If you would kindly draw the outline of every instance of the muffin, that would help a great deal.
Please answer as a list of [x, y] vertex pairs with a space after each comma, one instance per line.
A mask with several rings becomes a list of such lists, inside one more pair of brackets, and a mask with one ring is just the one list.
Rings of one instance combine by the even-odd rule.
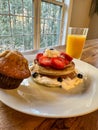
[[28, 62], [25, 58], [20, 52], [16, 51], [13, 51], [7, 50], [3, 52], [0, 55], [0, 88], [7, 89], [14, 89], [18, 87], [23, 80], [23, 79], [27, 78], [31, 75], [30, 71], [28, 67]]

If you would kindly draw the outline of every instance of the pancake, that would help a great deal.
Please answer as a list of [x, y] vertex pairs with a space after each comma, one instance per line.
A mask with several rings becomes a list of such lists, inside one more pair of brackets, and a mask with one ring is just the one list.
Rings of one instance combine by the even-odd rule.
[[72, 62], [66, 66], [63, 70], [58, 70], [48, 67], [44, 67], [37, 64], [35, 64], [30, 68], [31, 72], [38, 72], [40, 74], [50, 76], [64, 76], [69, 74], [75, 72], [75, 66], [74, 62]]

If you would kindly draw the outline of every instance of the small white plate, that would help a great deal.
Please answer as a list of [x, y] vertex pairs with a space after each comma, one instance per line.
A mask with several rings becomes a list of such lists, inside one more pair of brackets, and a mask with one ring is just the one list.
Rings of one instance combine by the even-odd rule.
[[76, 58], [74, 61], [77, 69], [83, 73], [87, 74], [88, 77], [87, 84], [88, 89], [83, 93], [79, 94], [75, 94], [71, 95], [72, 94], [66, 94], [63, 89], [57, 88], [49, 88], [35, 84], [32, 80], [30, 85], [28, 82], [28, 79], [24, 80], [18, 89], [12, 90], [8, 90], [0, 89], [0, 99], [3, 103], [12, 108], [16, 110], [27, 114], [39, 116], [43, 117], [60, 118], [71, 117], [83, 115], [94, 111], [98, 109], [98, 69], [89, 64], [84, 62], [80, 60], [76, 60]]

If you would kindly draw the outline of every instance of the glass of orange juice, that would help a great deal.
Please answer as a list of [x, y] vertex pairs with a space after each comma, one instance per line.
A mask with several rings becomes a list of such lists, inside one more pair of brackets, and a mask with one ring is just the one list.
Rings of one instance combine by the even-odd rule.
[[68, 30], [67, 42], [66, 49], [66, 53], [68, 54], [74, 58], [80, 59], [81, 57], [82, 52], [85, 42], [88, 31], [88, 28], [83, 28], [73, 27], [69, 27]]

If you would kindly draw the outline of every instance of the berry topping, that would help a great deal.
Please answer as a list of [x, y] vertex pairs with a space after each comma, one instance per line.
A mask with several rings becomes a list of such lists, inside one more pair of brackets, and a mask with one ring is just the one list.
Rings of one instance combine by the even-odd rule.
[[55, 57], [51, 58], [51, 64], [53, 68], [58, 69], [64, 69], [65, 67], [68, 63], [64, 58], [60, 57]]
[[45, 56], [41, 56], [39, 59], [39, 65], [46, 67], [50, 67], [51, 65], [51, 58]]
[[72, 61], [73, 58], [67, 54], [63, 52], [62, 51], [60, 55], [64, 58], [68, 60], [69, 62]]
[[57, 81], [62, 82], [63, 80], [60, 76], [59, 78], [58, 76]]
[[33, 78], [36, 78], [38, 75], [37, 71], [36, 73], [35, 71], [32, 75]]
[[39, 60], [39, 58], [43, 56], [43, 53], [38, 53], [36, 57], [37, 60]]
[[83, 75], [79, 73], [80, 74], [77, 74], [78, 79], [79, 78], [83, 78]]
[[52, 48], [48, 49], [46, 49], [44, 53], [38, 53], [36, 57], [36, 61], [38, 61], [34, 63], [37, 63], [42, 66], [45, 67], [51, 67], [55, 69], [64, 69], [65, 67], [65, 66], [69, 64], [73, 58], [66, 54], [67, 53], [61, 52], [61, 53], [58, 51]]

